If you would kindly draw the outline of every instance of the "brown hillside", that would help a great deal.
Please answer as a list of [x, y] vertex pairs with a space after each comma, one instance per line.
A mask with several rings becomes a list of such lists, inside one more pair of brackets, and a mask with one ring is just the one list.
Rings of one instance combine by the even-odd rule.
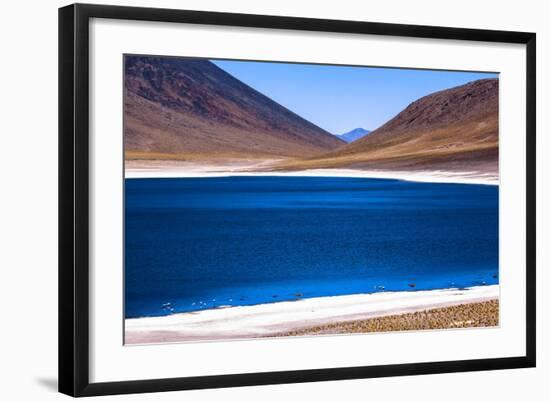
[[302, 118], [238, 80], [209, 61], [200, 59], [130, 56], [125, 56], [124, 134], [126, 158], [170, 159], [217, 156], [248, 157], [307, 157], [333, 150], [345, 143], [341, 140]]
[[470, 170], [498, 172], [498, 79], [484, 79], [428, 95], [412, 103], [395, 117], [382, 126], [365, 137], [324, 155], [294, 164], [294, 168], [331, 167], [427, 169]]

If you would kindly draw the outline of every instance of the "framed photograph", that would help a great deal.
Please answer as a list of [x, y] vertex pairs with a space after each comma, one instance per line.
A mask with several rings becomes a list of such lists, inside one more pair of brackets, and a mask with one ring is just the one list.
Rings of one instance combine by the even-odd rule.
[[59, 390], [65, 394], [83, 396], [519, 368], [535, 367], [535, 33], [531, 33], [239, 14], [78, 4], [59, 9]]

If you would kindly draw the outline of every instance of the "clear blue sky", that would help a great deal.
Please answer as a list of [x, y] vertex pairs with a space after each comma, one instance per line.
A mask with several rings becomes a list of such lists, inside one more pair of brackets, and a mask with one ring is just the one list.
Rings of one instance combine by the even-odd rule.
[[413, 101], [432, 92], [452, 87], [483, 78], [498, 77], [496, 74], [364, 67], [353, 67], [238, 61], [212, 60], [215, 64], [237, 78], [306, 119], [334, 134], [340, 134], [359, 127], [372, 130], [380, 126], [397, 114]]

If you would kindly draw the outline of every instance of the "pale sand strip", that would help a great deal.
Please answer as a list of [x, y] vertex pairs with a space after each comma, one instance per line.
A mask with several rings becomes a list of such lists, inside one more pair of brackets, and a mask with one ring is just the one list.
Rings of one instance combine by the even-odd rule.
[[318, 177], [340, 177], [397, 179], [408, 181], [440, 183], [458, 183], [475, 184], [498, 185], [499, 181], [498, 175], [490, 173], [436, 171], [390, 171], [347, 169], [316, 169], [296, 171], [254, 171], [254, 167], [261, 167], [257, 164], [245, 166], [241, 165], [222, 166], [214, 164], [210, 165], [190, 163], [179, 163], [181, 164], [163, 165], [155, 166], [154, 164], [146, 166], [125, 167], [125, 178], [186, 178], [209, 177], [248, 176], [295, 176]]
[[314, 298], [257, 305], [205, 310], [196, 312], [174, 314], [169, 316], [125, 319], [125, 344], [138, 344], [261, 337], [324, 324], [365, 319], [376, 317], [406, 313], [468, 303], [499, 299], [499, 285], [473, 287], [466, 289], [450, 289], [422, 291], [387, 292], [368, 294], [362, 294]]

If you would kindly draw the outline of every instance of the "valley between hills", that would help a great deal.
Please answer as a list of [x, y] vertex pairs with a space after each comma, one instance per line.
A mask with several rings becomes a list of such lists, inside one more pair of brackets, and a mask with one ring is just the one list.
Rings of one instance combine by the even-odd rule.
[[499, 137], [498, 124], [499, 79], [483, 79], [430, 94], [413, 102], [382, 126], [349, 143], [315, 125], [242, 82], [207, 60], [140, 56], [125, 56], [124, 128], [126, 176], [200, 176], [206, 174], [294, 174], [306, 171], [313, 175], [398, 176], [402, 175], [435, 176], [453, 176], [498, 182]]

